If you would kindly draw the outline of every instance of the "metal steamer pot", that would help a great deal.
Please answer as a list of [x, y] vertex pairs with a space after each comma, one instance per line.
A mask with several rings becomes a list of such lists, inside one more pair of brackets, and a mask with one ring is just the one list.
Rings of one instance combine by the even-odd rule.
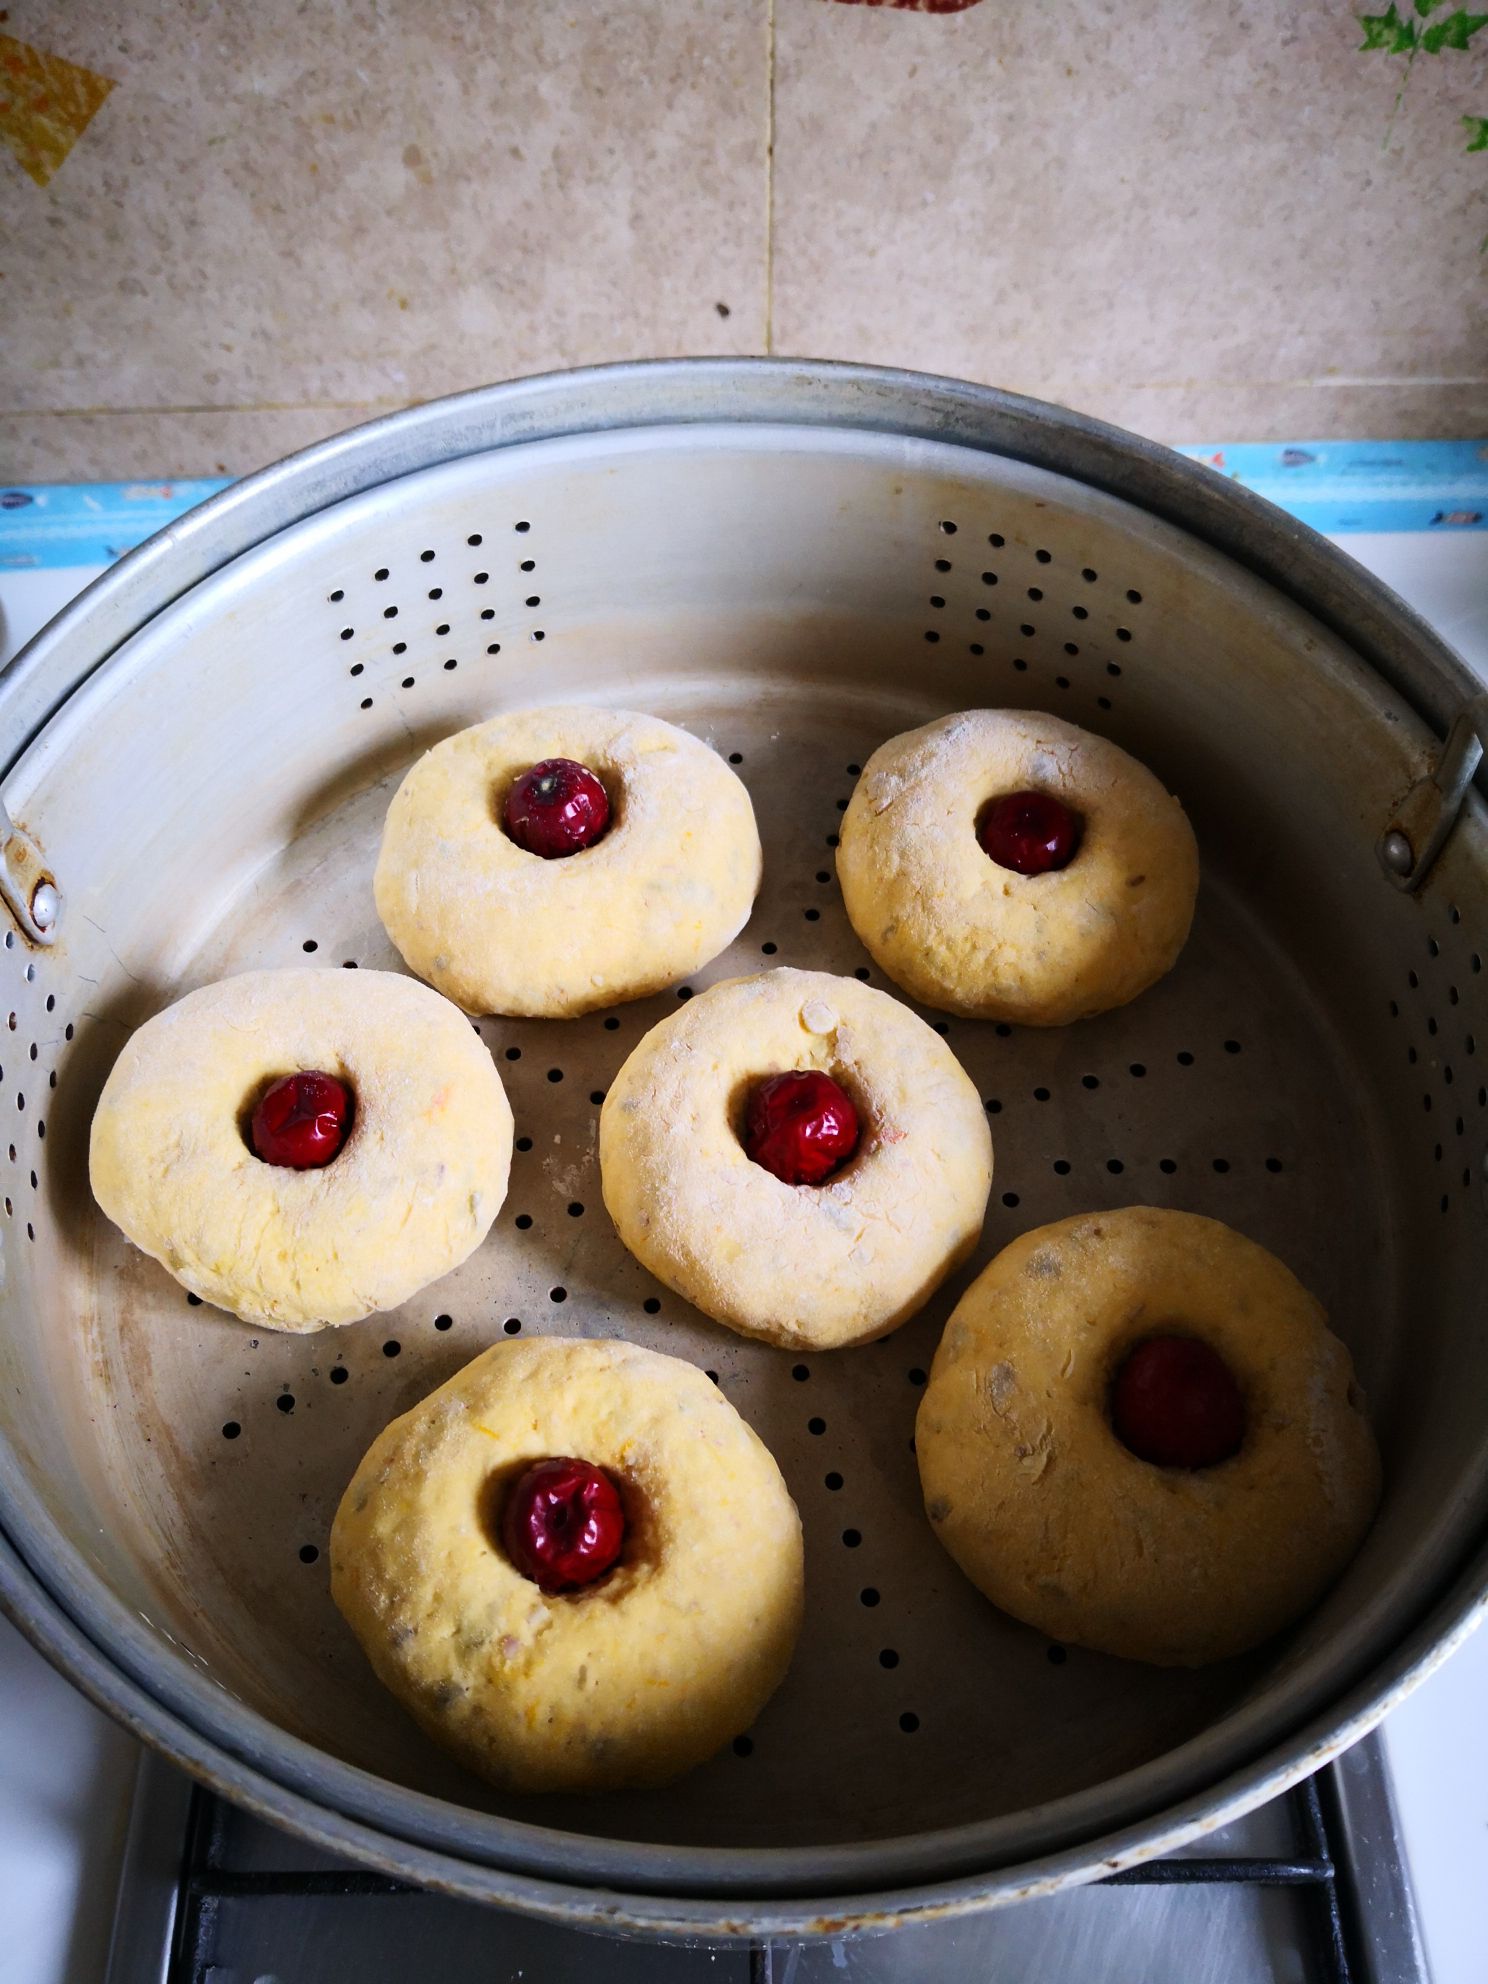
[[[1316, 536], [1203, 468], [1063, 410], [949, 380], [818, 364], [705, 360], [568, 373], [475, 392], [376, 422], [236, 485], [131, 555], [57, 619], [0, 679], [6, 925], [0, 981], [0, 1604], [101, 1705], [224, 1794], [321, 1843], [419, 1883], [592, 1926], [710, 1937], [839, 1933], [1016, 1900], [1169, 1851], [1273, 1795], [1367, 1730], [1473, 1626], [1485, 1603], [1484, 1149], [1488, 1139], [1488, 858], [1470, 675], [1397, 600]], [[940, 1021], [990, 1110], [999, 1166], [980, 1255], [922, 1316], [877, 1346], [801, 1360], [716, 1329], [655, 1285], [621, 1249], [599, 1204], [595, 1098], [673, 994], [577, 1022], [482, 1021], [525, 1138], [498, 1226], [470, 1262], [397, 1313], [307, 1338], [256, 1332], [192, 1302], [97, 1215], [86, 1185], [86, 1134], [101, 1082], [131, 1028], [189, 986], [262, 963], [392, 965], [369, 883], [389, 794], [419, 750], [502, 706], [539, 700], [618, 703], [681, 721], [733, 759], [752, 792], [767, 852], [764, 892], [742, 937], [692, 984], [788, 962], [850, 973], [866, 965], [835, 892], [831, 843], [858, 765], [893, 732], [967, 705], [1044, 707], [1117, 739], [1179, 792], [1199, 833], [1205, 876], [1193, 939], [1174, 973], [1126, 1011], [1050, 1033]], [[792, 1674], [744, 1743], [665, 1792], [547, 1801], [505, 1799], [444, 1760], [379, 1689], [328, 1599], [323, 1545], [337, 1497], [375, 1431], [488, 1343], [518, 1330], [631, 1336], [709, 1368], [778, 1456], [807, 1527], [809, 1617]], [[1189, 1675], [1054, 1648], [986, 1605], [929, 1537], [909, 1448], [920, 1383], [958, 1289], [1014, 1233], [1066, 1213], [1143, 1201], [1220, 1216], [1278, 1252], [1324, 1300], [1369, 1389], [1388, 1471], [1380, 1520], [1340, 1584], [1292, 1634], [1245, 1659]]]

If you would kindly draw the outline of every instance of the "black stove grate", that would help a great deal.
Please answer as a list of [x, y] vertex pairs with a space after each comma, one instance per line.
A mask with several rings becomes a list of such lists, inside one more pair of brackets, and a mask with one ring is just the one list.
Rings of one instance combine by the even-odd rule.
[[1146, 1863], [1109, 1877], [1105, 1885], [1156, 1885], [1234, 1883], [1294, 1887], [1306, 1891], [1316, 1973], [1321, 1984], [1355, 1984], [1356, 1968], [1350, 1959], [1337, 1867], [1319, 1789], [1319, 1778], [1314, 1776], [1285, 1794], [1300, 1851], [1290, 1858], [1177, 1857]]
[[[193, 1787], [174, 1912], [175, 1932], [165, 1984], [217, 1984], [229, 1974], [218, 1949], [222, 1912], [227, 1905], [265, 1901], [382, 1897], [393, 1907], [402, 1899], [423, 1897], [424, 1891], [373, 1872], [354, 1869], [246, 1871], [228, 1865], [232, 1809], [209, 1790]], [[1102, 1886], [1195, 1887], [1230, 1884], [1298, 1890], [1312, 1942], [1310, 1979], [1317, 1984], [1363, 1984], [1367, 1968], [1357, 1960], [1326, 1804], [1334, 1796], [1330, 1775], [1325, 1772], [1293, 1789], [1283, 1800], [1292, 1826], [1294, 1851], [1282, 1857], [1179, 1856], [1140, 1865], [1108, 1877]], [[790, 1959], [791, 1945], [757, 1944], [750, 1952], [750, 1984], [780, 1984]]]

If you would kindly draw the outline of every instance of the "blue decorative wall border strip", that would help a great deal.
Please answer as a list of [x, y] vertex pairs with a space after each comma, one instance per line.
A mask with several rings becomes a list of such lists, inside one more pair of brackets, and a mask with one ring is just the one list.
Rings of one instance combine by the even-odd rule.
[[0, 570], [105, 566], [227, 485], [227, 478], [169, 480], [156, 482], [0, 485]]
[[1481, 530], [1488, 526], [1488, 440], [1451, 441], [1250, 443], [1183, 447], [1177, 451], [1271, 500], [1303, 522], [1325, 533]]
[[[1488, 528], [1488, 440], [1455, 441], [1250, 443], [1184, 446], [1177, 451], [1267, 498], [1312, 527], [1332, 535], [1369, 531], [1450, 533]], [[0, 486], [0, 570], [104, 566], [228, 484], [225, 478], [200, 478], [151, 482]]]

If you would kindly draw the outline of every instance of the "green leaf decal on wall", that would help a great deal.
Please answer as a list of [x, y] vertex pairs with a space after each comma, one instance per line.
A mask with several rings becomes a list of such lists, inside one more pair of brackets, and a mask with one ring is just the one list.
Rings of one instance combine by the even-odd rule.
[[1362, 51], [1382, 51], [1395, 54], [1406, 53], [1414, 49], [1416, 42], [1416, 28], [1412, 21], [1402, 19], [1393, 0], [1385, 14], [1359, 17], [1359, 24], [1365, 32], [1365, 39], [1361, 46]]
[[[1437, 56], [1449, 52], [1473, 52], [1471, 43], [1488, 25], [1488, 13], [1472, 13], [1460, 7], [1432, 22], [1430, 18], [1446, 0], [1413, 0], [1415, 15], [1426, 24], [1418, 31], [1416, 21], [1402, 17], [1394, 0], [1384, 14], [1355, 16], [1365, 36], [1360, 52], [1381, 52], [1405, 57], [1399, 88], [1385, 130], [1383, 149], [1387, 151], [1414, 64], [1419, 55]], [[1468, 132], [1467, 152], [1488, 151], [1488, 117], [1464, 115], [1460, 120]], [[1479, 253], [1488, 252], [1488, 237], [1484, 238]]]
[[1488, 23], [1488, 14], [1470, 14], [1459, 8], [1452, 14], [1425, 29], [1421, 37], [1421, 47], [1428, 53], [1438, 53], [1445, 49], [1466, 50], [1473, 36]]

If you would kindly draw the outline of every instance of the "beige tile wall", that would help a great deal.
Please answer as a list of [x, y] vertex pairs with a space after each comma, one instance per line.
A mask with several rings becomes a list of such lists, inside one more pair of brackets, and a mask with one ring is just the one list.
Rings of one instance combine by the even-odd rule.
[[1418, 60], [1391, 129], [1402, 64], [1362, 53], [1350, 8], [1316, 0], [1072, 0], [1046, 7], [991, 0], [948, 17], [804, 0], [330, 0], [314, 5], [187, 0], [11, 0], [3, 32], [110, 76], [117, 84], [50, 185], [38, 188], [0, 148], [0, 478], [240, 471], [385, 408], [520, 372], [620, 357], [775, 349], [947, 370], [1067, 402], [1166, 438], [1483, 433], [1488, 420], [1488, 154], [1466, 155], [1460, 116], [1488, 112], [1488, 50]]
[[1488, 259], [1477, 252], [1488, 227], [1488, 154], [1466, 155], [1459, 115], [1488, 107], [1488, 51], [1417, 60], [1387, 153], [1382, 146], [1402, 65], [1357, 51], [1361, 37], [1348, 5], [1290, 1], [1085, 0], [1051, 7], [987, 3], [957, 17], [935, 18], [780, 0], [776, 46], [775, 337], [782, 348], [924, 366], [1064, 401], [1163, 438], [1450, 434], [1488, 427]]

